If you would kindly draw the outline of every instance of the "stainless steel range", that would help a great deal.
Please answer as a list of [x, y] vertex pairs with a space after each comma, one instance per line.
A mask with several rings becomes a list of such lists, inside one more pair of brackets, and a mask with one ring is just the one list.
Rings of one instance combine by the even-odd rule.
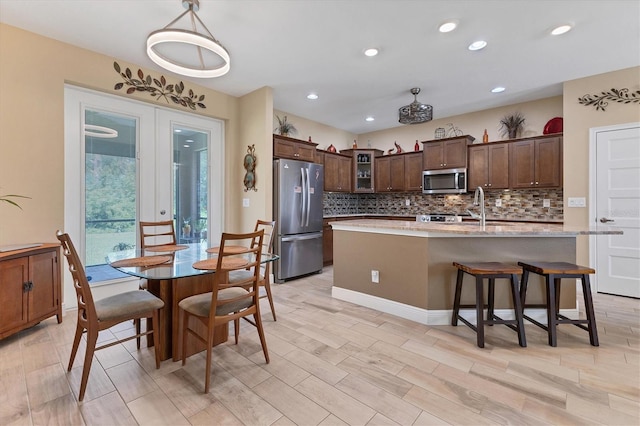
[[416, 222], [436, 222], [453, 223], [462, 221], [462, 217], [457, 215], [439, 214], [425, 214], [421, 215], [416, 215]]

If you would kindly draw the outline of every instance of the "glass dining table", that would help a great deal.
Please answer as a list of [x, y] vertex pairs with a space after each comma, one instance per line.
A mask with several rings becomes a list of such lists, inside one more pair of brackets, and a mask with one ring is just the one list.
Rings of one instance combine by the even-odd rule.
[[[196, 243], [175, 246], [165, 251], [156, 251], [126, 250], [109, 253], [106, 258], [107, 263], [119, 271], [132, 276], [147, 280], [147, 290], [164, 301], [165, 305], [160, 312], [159, 324], [153, 324], [155, 334], [149, 335], [159, 337], [159, 343], [162, 361], [171, 358], [175, 361], [181, 360], [181, 354], [179, 348], [180, 341], [179, 312], [178, 303], [182, 300], [193, 295], [212, 291], [212, 275], [216, 271], [208, 269], [198, 269], [193, 267], [194, 263], [218, 257], [203, 243]], [[222, 325], [216, 331], [214, 344], [224, 343], [228, 337], [228, 325]], [[205, 349], [203, 345], [195, 339], [187, 339], [191, 342], [187, 348], [187, 356]], [[261, 264], [276, 261], [280, 256], [273, 254], [263, 253], [261, 257]], [[154, 344], [154, 338], [148, 338], [149, 345]]]

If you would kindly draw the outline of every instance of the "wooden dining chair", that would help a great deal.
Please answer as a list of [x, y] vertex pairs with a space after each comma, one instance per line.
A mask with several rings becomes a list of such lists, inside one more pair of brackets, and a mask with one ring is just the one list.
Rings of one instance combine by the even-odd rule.
[[140, 237], [140, 249], [143, 250], [153, 247], [169, 245], [176, 245], [177, 241], [174, 223], [171, 219], [167, 221], [139, 221]]
[[[86, 332], [86, 349], [78, 401], [83, 400], [92, 363], [94, 352], [136, 338], [153, 333], [151, 329], [141, 334], [139, 324], [141, 318], [152, 317], [155, 324], [158, 324], [159, 310], [165, 305], [162, 300], [145, 291], [129, 291], [94, 301], [83, 267], [75, 248], [68, 234], [57, 230], [57, 237], [60, 242], [72, 276], [78, 304], [77, 324], [68, 369], [71, 371], [82, 335]], [[96, 347], [99, 332], [110, 328], [123, 322], [133, 320], [137, 323], [136, 334]], [[156, 369], [160, 366], [159, 334], [155, 342], [155, 351]]]
[[[264, 236], [264, 231], [260, 230], [251, 233], [241, 234], [222, 233], [217, 259], [211, 259], [215, 272], [213, 276], [212, 292], [195, 295], [184, 299], [178, 303], [181, 315], [182, 351], [182, 365], [186, 364], [187, 350], [187, 339], [189, 334], [206, 345], [205, 393], [209, 392], [211, 368], [211, 354], [216, 327], [250, 316], [254, 317], [251, 322], [257, 329], [265, 358], [269, 364], [269, 356], [261, 319], [259, 305], [259, 282], [262, 247]], [[245, 279], [229, 284], [226, 277], [229, 272], [248, 269], [251, 273], [247, 275]], [[248, 240], [248, 251], [240, 255], [236, 250], [225, 250], [225, 246], [231, 246]], [[206, 335], [199, 334], [197, 330], [201, 330], [203, 326], [206, 330]], [[194, 324], [190, 324], [192, 318]]]
[[[260, 296], [261, 299], [268, 298], [269, 303], [274, 321], [277, 321], [271, 288], [271, 262], [267, 262], [261, 266], [261, 273], [259, 283], [259, 285], [265, 289], [265, 294]], [[276, 221], [271, 221], [257, 220], [254, 231], [264, 230], [264, 238], [262, 246], [262, 253], [272, 253], [273, 247], [273, 239]], [[229, 282], [234, 283], [235, 281], [244, 279], [247, 274], [247, 271], [233, 271], [229, 277]]]

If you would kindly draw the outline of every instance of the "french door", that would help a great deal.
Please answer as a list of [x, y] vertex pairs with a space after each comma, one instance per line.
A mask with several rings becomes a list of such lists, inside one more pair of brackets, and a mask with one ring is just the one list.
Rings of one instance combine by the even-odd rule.
[[181, 243], [205, 243], [210, 238], [220, 238], [223, 220], [223, 125], [220, 121], [154, 107], [147, 104], [67, 86], [65, 90], [65, 229], [72, 236], [92, 282], [105, 282], [122, 277], [104, 262], [107, 252], [133, 248], [139, 240], [138, 221], [174, 220], [177, 234]]

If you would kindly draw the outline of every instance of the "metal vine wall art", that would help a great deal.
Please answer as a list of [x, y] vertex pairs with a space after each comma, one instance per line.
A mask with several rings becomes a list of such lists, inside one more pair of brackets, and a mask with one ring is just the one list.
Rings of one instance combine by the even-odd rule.
[[244, 185], [245, 187], [244, 192], [248, 192], [249, 190], [253, 190], [257, 192], [257, 188], [255, 186], [256, 181], [255, 170], [257, 160], [255, 154], [255, 144], [248, 146], [247, 153], [244, 158], [243, 164], [246, 171], [244, 178]]
[[617, 89], [613, 88], [606, 92], [604, 91], [597, 95], [586, 94], [582, 97], [577, 99], [579, 103], [586, 106], [595, 106], [596, 110], [606, 111], [604, 110], [608, 105], [608, 101], [626, 104], [633, 103], [640, 103], [640, 90], [632, 91], [630, 94], [628, 88]]
[[176, 84], [168, 84], [164, 76], [159, 79], [153, 78], [149, 75], [145, 76], [142, 70], [138, 69], [136, 79], [131, 70], [127, 68], [123, 71], [118, 63], [114, 61], [114, 69], [121, 76], [124, 82], [115, 83], [114, 90], [121, 90], [125, 85], [130, 86], [126, 91], [128, 95], [136, 92], [147, 92], [157, 100], [164, 99], [168, 104], [170, 100], [174, 103], [194, 110], [198, 107], [206, 110], [206, 107], [204, 103], [205, 95], [196, 95], [191, 88], [185, 94], [185, 87], [182, 81]]

